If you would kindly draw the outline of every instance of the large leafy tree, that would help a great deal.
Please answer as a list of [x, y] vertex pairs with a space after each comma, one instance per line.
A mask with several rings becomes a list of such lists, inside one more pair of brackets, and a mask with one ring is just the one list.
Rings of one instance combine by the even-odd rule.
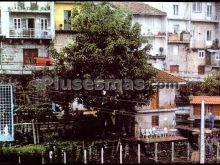
[[[73, 13], [72, 20], [72, 27], [76, 34], [73, 39], [73, 43], [64, 48], [59, 54], [55, 49], [51, 50], [56, 64], [56, 73], [59, 77], [75, 79], [82, 79], [89, 78], [94, 80], [97, 79], [130, 79], [134, 80], [139, 79], [145, 79], [146, 85], [157, 72], [147, 64], [147, 55], [152, 46], [147, 42], [146, 38], [141, 35], [141, 28], [140, 24], [136, 23], [133, 26], [131, 20], [133, 16], [123, 9], [113, 9], [109, 3], [103, 3], [95, 4], [90, 2], [84, 2], [81, 7], [80, 12], [76, 9], [71, 12]], [[103, 97], [103, 91], [92, 90], [88, 91], [83, 89], [78, 91], [67, 92], [71, 97], [65, 96], [63, 97], [70, 99], [78, 97], [82, 100], [85, 105], [90, 106], [115, 109], [132, 109], [133, 106], [145, 102], [154, 94], [154, 90], [151, 87], [144, 90], [108, 90]]]
[[204, 82], [202, 83], [201, 88], [203, 94], [205, 95], [216, 96], [220, 96], [220, 72], [217, 72], [212, 75], [206, 78]]

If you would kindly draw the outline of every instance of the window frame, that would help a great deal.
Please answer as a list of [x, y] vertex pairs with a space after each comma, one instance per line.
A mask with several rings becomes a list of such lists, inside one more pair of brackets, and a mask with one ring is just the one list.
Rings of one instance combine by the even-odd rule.
[[[212, 41], [212, 30], [207, 30], [206, 33], [206, 41]], [[210, 31], [210, 35], [209, 33]]]
[[[179, 24], [175, 24], [173, 25], [174, 29], [174, 33], [179, 33], [180, 29], [180, 25]], [[178, 27], [177, 30], [176, 32], [176, 27]]]
[[[201, 13], [202, 12], [202, 3], [201, 2], [193, 2], [193, 7], [192, 7], [192, 10], [194, 13]], [[194, 6], [195, 5], [195, 6]], [[195, 7], [195, 8], [194, 8]], [[198, 10], [199, 9], [199, 10]]]
[[41, 18], [40, 21], [40, 29], [43, 30], [48, 30], [48, 19], [46, 18]]
[[[204, 59], [205, 57], [205, 51], [203, 50], [199, 50], [198, 52], [198, 56], [200, 59]], [[203, 54], [203, 56], [200, 55]]]
[[[205, 73], [205, 65], [198, 65], [198, 74], [200, 75], [204, 75]], [[203, 71], [201, 73], [201, 69], [202, 67]]]
[[179, 14], [179, 5], [175, 4], [173, 6], [173, 15], [178, 16]]
[[13, 21], [13, 25], [14, 29], [17, 29], [15, 30], [21, 29], [21, 25], [22, 27], [21, 22], [21, 18], [14, 18]]
[[218, 60], [219, 62], [220, 58], [220, 52], [217, 52], [215, 55], [215, 60]]
[[[170, 73], [179, 73], [179, 65], [170, 65]], [[177, 71], [175, 71], [171, 70], [171, 67], [176, 67], [177, 69]]]
[[151, 118], [151, 125], [152, 127], [156, 127], [159, 126], [159, 115], [152, 115]]

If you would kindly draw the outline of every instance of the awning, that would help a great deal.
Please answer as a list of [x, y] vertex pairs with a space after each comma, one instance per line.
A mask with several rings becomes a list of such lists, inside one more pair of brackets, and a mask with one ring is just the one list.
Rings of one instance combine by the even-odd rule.
[[220, 52], [220, 49], [207, 49], [208, 52]]

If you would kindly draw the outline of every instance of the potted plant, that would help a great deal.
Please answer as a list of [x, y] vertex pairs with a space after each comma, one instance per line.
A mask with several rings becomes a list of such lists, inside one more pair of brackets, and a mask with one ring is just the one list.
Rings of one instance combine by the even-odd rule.
[[61, 31], [62, 30], [62, 26], [64, 25], [60, 24], [59, 26]]

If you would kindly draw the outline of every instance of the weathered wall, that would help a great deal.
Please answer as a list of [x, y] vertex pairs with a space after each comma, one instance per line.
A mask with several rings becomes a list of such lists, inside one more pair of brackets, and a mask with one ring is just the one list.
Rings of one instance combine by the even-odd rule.
[[56, 35], [53, 42], [54, 43], [53, 47], [59, 51], [64, 47], [68, 45], [70, 43], [72, 43], [72, 38], [73, 40], [74, 34], [72, 33], [64, 33], [60, 32], [62, 33], [56, 33]]

